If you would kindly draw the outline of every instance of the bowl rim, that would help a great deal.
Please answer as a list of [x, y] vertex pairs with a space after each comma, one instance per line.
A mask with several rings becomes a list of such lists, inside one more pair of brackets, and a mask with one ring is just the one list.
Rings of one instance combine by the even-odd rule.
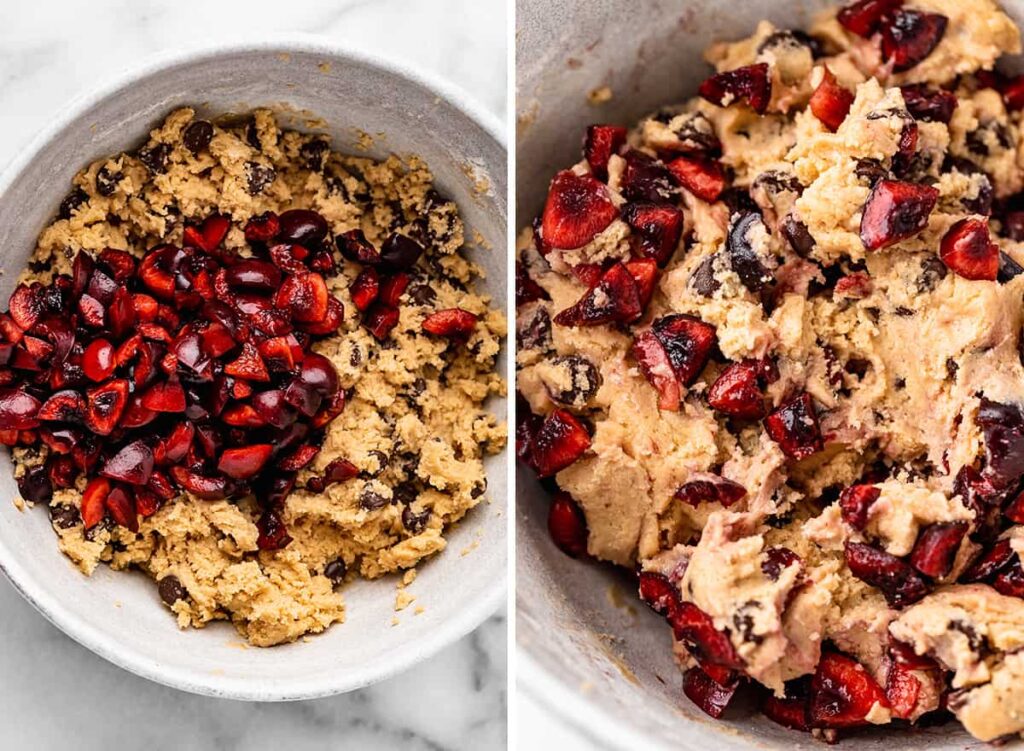
[[[56, 593], [41, 587], [29, 592], [23, 567], [0, 538], [0, 570], [17, 592], [55, 627], [92, 652], [123, 669], [155, 683], [199, 695], [247, 701], [276, 702], [305, 700], [346, 693], [392, 677], [431, 657], [468, 634], [499, 609], [507, 601], [507, 568], [484, 595], [469, 603], [413, 645], [392, 650], [371, 668], [354, 673], [339, 670], [325, 677], [254, 683], [243, 677], [231, 677], [172, 666], [138, 652], [125, 650], [111, 635], [80, 620]], [[0, 201], [31, 160], [52, 142], [59, 138], [66, 126], [101, 101], [164, 70], [240, 53], [293, 53], [318, 55], [370, 67], [405, 79], [433, 93], [481, 127], [507, 153], [507, 135], [499, 117], [489, 111], [462, 88], [436, 74], [416, 68], [401, 58], [380, 55], [357, 44], [335, 44], [315, 35], [299, 33], [263, 34], [257, 39], [238, 39], [223, 43], [200, 42], [148, 57], [136, 66], [105, 78], [100, 84], [81, 93], [59, 109], [48, 126], [31, 139], [0, 172]], [[508, 514], [497, 518], [507, 526]], [[508, 458], [507, 447], [499, 456]]]

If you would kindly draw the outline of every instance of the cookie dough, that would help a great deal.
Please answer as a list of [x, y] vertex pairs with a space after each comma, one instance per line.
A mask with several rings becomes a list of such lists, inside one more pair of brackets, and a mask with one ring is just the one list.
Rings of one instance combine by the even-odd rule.
[[[1000, 571], [1019, 571], [1020, 530], [1003, 511], [1021, 491], [1021, 425], [1007, 428], [1023, 411], [1024, 234], [1015, 227], [1024, 181], [1020, 103], [1008, 107], [1010, 83], [991, 72], [999, 56], [1022, 51], [1017, 28], [992, 0], [906, 0], [902, 12], [942, 14], [947, 28], [936, 48], [917, 65], [897, 72], [883, 54], [881, 34], [854, 35], [826, 11], [806, 33], [779, 29], [764, 20], [749, 39], [713, 44], [705, 56], [720, 74], [765, 64], [771, 92], [759, 114], [753, 100], [726, 94], [718, 104], [701, 97], [661, 109], [622, 133], [602, 158], [591, 130], [582, 160], [555, 179], [543, 216], [520, 236], [517, 253], [521, 279], [531, 283], [518, 308], [517, 388], [535, 421], [569, 409], [590, 436], [589, 446], [553, 479], [583, 510], [589, 556], [664, 577], [681, 603], [694, 603], [731, 642], [738, 673], [781, 699], [809, 684], [824, 651], [844, 653], [860, 662], [891, 700], [859, 716], [860, 724], [917, 718], [938, 708], [952, 680], [948, 706], [970, 733], [985, 741], [1024, 731], [1021, 644], [1024, 586], [1013, 596], [998, 592], [989, 573], [964, 582], [964, 573], [1003, 538], [1015, 541]], [[618, 319], [608, 269], [651, 256], [652, 226], [636, 219], [653, 204], [668, 214], [682, 208], [682, 231], [675, 235], [642, 314]], [[934, 188], [935, 206], [915, 228], [883, 246], [869, 249], [864, 240], [865, 205], [881, 179]], [[643, 359], [642, 338], [679, 313], [714, 327], [714, 347], [690, 382], [677, 374], [682, 345], [660, 366]], [[999, 279], [969, 279], [940, 258], [940, 247], [955, 224], [972, 216], [986, 222], [1000, 253]], [[750, 367], [750, 381], [769, 416], [751, 420], [712, 406], [720, 375]], [[847, 561], [859, 547], [880, 552], [922, 582], [905, 602]], [[849, 95], [848, 111], [833, 130], [808, 105], [828, 72]], [[894, 641], [938, 667], [908, 669], [921, 688], [908, 706], [897, 706]], [[944, 571], [918, 574], [925, 536], [958, 531]], [[570, 400], [558, 398], [551, 371], [570, 358], [591, 374]], [[951, 92], [957, 102], [947, 123], [908, 100], [919, 92]], [[557, 180], [571, 181], [591, 201], [588, 215], [558, 197]], [[677, 177], [691, 168], [714, 180], [716, 162], [725, 188], [708, 197], [706, 184]], [[709, 653], [675, 644], [683, 669], [706, 663]], [[557, 241], [590, 222], [597, 228], [575, 247], [561, 248]], [[818, 436], [799, 454], [786, 441], [805, 431]], [[870, 489], [858, 519], [850, 486]], [[738, 489], [739, 499], [706, 490], [717, 484]], [[527, 460], [548, 446], [533, 442], [519, 456]], [[812, 411], [786, 410], [800, 394]], [[689, 483], [706, 493], [698, 498], [681, 490]], [[643, 273], [630, 269], [641, 299]]]
[[[486, 498], [487, 486], [482, 457], [502, 451], [507, 430], [484, 406], [489, 397], [506, 392], [494, 363], [507, 328], [503, 316], [472, 285], [482, 271], [463, 256], [464, 228], [456, 205], [434, 190], [429, 167], [416, 158], [378, 161], [335, 152], [325, 137], [282, 128], [268, 109], [207, 122], [187, 107], [171, 113], [139, 149], [96, 161], [78, 174], [57, 218], [42, 233], [23, 280], [48, 282], [57, 274], [69, 274], [76, 251], [118, 248], [138, 254], [160, 242], [180, 243], [184, 226], [216, 213], [230, 216], [233, 225], [223, 244], [228, 251], [249, 252], [241, 227], [251, 216], [295, 208], [312, 208], [328, 221], [332, 236], [358, 227], [377, 248], [390, 232], [399, 231], [419, 240], [426, 248], [400, 306], [401, 319], [389, 338], [381, 344], [362, 327], [348, 290], [358, 270], [351, 262], [327, 285], [345, 305], [344, 325], [314, 348], [333, 362], [348, 397], [345, 409], [328, 427], [322, 449], [312, 465], [302, 470], [282, 512], [293, 542], [279, 552], [258, 551], [255, 501], [206, 501], [185, 494], [142, 521], [138, 534], [107, 522], [86, 532], [78, 512], [85, 480], [55, 492], [49, 507], [61, 550], [87, 575], [103, 562], [118, 570], [139, 569], [154, 579], [181, 627], [201, 627], [214, 620], [229, 620], [252, 645], [270, 646], [320, 632], [345, 618], [341, 585], [358, 577], [374, 578], [413, 567], [446, 547], [445, 531]], [[480, 322], [464, 345], [449, 347], [447, 340], [422, 334], [420, 323], [432, 311], [457, 306], [478, 316]], [[356, 465], [359, 477], [330, 485], [321, 493], [301, 489], [338, 457]], [[15, 448], [16, 475], [48, 459], [44, 448]]]

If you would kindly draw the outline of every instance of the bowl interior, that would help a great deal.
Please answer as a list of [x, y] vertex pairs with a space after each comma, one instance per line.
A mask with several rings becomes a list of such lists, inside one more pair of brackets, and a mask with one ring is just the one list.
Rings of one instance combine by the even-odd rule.
[[[487, 462], [491, 501], [474, 510], [450, 534], [448, 551], [420, 567], [420, 576], [409, 590], [426, 611], [414, 616], [411, 608], [399, 614], [401, 624], [391, 628], [396, 578], [358, 582], [345, 589], [347, 621], [318, 637], [268, 650], [246, 648], [232, 626], [220, 623], [199, 631], [179, 631], [158, 598], [156, 589], [142, 574], [121, 574], [101, 566], [91, 579], [81, 575], [59, 552], [45, 510], [39, 508], [20, 513], [11, 501], [17, 492], [6, 452], [0, 459], [0, 564], [17, 588], [60, 628], [101, 655], [134, 672], [183, 689], [216, 695], [265, 700], [302, 698], [356, 688], [399, 671], [468, 632], [493, 611], [504, 597], [506, 564], [506, 475], [502, 455]], [[468, 226], [479, 232], [492, 249], [506, 247], [506, 155], [496, 131], [455, 95], [364, 56], [350, 56], [308, 45], [234, 48], [159, 65], [79, 106], [54, 134], [12, 168], [0, 190], [0, 245], [5, 273], [0, 280], [0, 299], [6, 299], [34, 246], [36, 236], [54, 214], [76, 171], [100, 156], [135, 147], [175, 106], [198, 105], [206, 114], [241, 113], [262, 105], [278, 110], [283, 126], [329, 133], [338, 149], [373, 156], [418, 154], [432, 167], [439, 189], [458, 202]], [[504, 311], [506, 260], [503, 252], [478, 248], [470, 254], [487, 272], [483, 287]], [[373, 136], [369, 151], [358, 150], [361, 132]], [[489, 405], [504, 420], [504, 399]]]
[[[680, 674], [671, 657], [671, 636], [662, 619], [638, 602], [630, 577], [609, 567], [572, 561], [553, 547], [546, 530], [547, 495], [529, 470], [517, 470], [517, 639], [519, 643], [521, 687], [597, 740], [624, 748], [655, 746], [694, 749], [710, 748], [819, 747], [808, 735], [788, 731], [747, 709], [736, 722], [713, 722], [682, 695]], [[741, 3], [709, 3], [702, 0], [597, 0], [584, 4], [560, 0], [519, 0], [517, 26], [517, 222], [524, 227], [541, 209], [552, 174], [579, 159], [581, 137], [587, 125], [598, 122], [629, 124], [661, 105], [684, 101], [710, 72], [701, 54], [710, 41], [746, 37], [763, 18], [783, 28], [805, 26], [827, 0], [753, 0]], [[951, 726], [911, 732], [887, 730], [844, 740], [842, 745], [860, 749], [962, 748], [975, 745], [963, 731]], [[588, 102], [586, 93], [607, 84], [614, 98], [597, 108]], [[1002, 2], [1018, 22], [1024, 15], [1024, 2]]]

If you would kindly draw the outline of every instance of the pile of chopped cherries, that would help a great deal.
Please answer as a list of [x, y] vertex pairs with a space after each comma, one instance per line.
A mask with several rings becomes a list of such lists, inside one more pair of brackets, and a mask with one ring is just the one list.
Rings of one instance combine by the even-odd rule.
[[[745, 287], [755, 294], [769, 293], [774, 279], [747, 238], [753, 225], [763, 223], [759, 211], [742, 189], [728, 186], [727, 172], [718, 160], [722, 146], [712, 130], [684, 127], [675, 148], [655, 157], [627, 147], [625, 127], [593, 124], [587, 131], [582, 150], [591, 174], [561, 171], [552, 181], [544, 210], [534, 225], [534, 242], [541, 254], [584, 246], [619, 217], [630, 226], [631, 261], [575, 265], [570, 272], [589, 289], [580, 300], [552, 318], [555, 326], [626, 326], [641, 321], [659, 275], [678, 247], [684, 224], [679, 198], [682, 188], [706, 202], [727, 201], [733, 214], [723, 253]], [[760, 708], [771, 719], [791, 729], [819, 731], [826, 740], [835, 740], [839, 730], [865, 725], [874, 704], [890, 709], [897, 720], [911, 717], [926, 680], [945, 698], [949, 693], [944, 671], [936, 660], [894, 640], [887, 646], [887, 680], [883, 687], [853, 658], [827, 647], [814, 674], [788, 683], [785, 697], [765, 696]], [[971, 537], [983, 550], [957, 581], [986, 583], [1004, 595], [1024, 598], [1024, 566], [1008, 540], [996, 539], [1007, 527], [1024, 522], [1024, 408], [983, 399], [977, 420], [985, 437], [985, 454], [958, 472], [953, 489], [977, 515]], [[891, 171], [879, 164], [862, 215], [860, 237], [867, 251], [883, 249], [923, 230], [939, 196], [936, 188], [907, 180], [918, 143], [917, 120], [949, 123], [958, 100], [953, 92], [917, 84], [900, 87], [908, 110]], [[677, 585], [658, 573], [639, 574], [639, 596], [670, 622], [676, 639], [684, 643], [698, 664], [684, 673], [684, 693], [711, 717], [720, 718], [744, 679], [743, 663], [729, 639], [698, 606], [682, 600]], [[774, 361], [768, 358], [728, 363], [706, 392], [707, 405], [733, 421], [757, 421], [791, 461], [800, 461], [825, 449], [813, 397], [801, 391], [771, 410], [763, 389], [779, 377]], [[874, 545], [848, 542], [844, 552], [850, 573], [880, 590], [892, 608], [902, 608], [919, 600], [950, 572], [969, 525], [963, 522], [936, 523], [922, 530], [911, 554], [901, 559]], [[631, 353], [643, 375], [658, 394], [660, 410], [678, 411], [683, 388], [694, 383], [716, 351], [716, 328], [691, 315], [669, 313], [633, 335]], [[840, 10], [837, 20], [853, 34], [878, 40], [882, 54], [896, 72], [908, 70], [926, 58], [942, 39], [949, 19], [939, 14], [901, 8], [902, 0], [862, 0]], [[517, 457], [544, 479], [571, 465], [590, 449], [592, 426], [560, 404], [546, 416], [533, 415], [526, 400], [518, 396]], [[943, 277], [947, 269], [966, 279], [1006, 283], [1024, 270], [992, 240], [987, 219], [971, 216], [952, 224], [936, 249]], [[721, 107], [741, 100], [757, 113], [764, 113], [772, 96], [769, 67], [761, 63], [713, 75], [700, 86], [699, 95]], [[583, 510], [568, 493], [557, 491], [549, 507], [548, 528], [555, 545], [571, 557], [586, 558], [588, 531]], [[855, 96], [827, 69], [809, 101], [810, 111], [832, 132], [844, 122]], [[674, 497], [693, 506], [714, 501], [727, 508], [747, 495], [744, 486], [709, 472], [679, 487]], [[994, 205], [990, 179], [968, 209], [974, 214], [997, 215], [1007, 238], [1024, 241], [1024, 193]], [[862, 530], [885, 475], [869, 472], [859, 483], [844, 489], [838, 498], [844, 521]], [[999, 90], [1009, 111], [1024, 110], [1024, 78], [981, 72], [977, 84]], [[780, 222], [780, 234], [798, 255], [805, 256], [815, 242], [804, 225], [791, 215]], [[551, 298], [520, 263], [516, 272], [516, 306]], [[835, 280], [834, 294], [854, 299], [871, 294], [871, 279], [865, 272], [852, 272]], [[787, 547], [767, 550], [764, 573], [775, 580], [784, 567], [804, 564]], [[695, 270], [692, 281], [697, 292], [710, 296], [718, 286], [711, 257]], [[612, 154], [624, 160], [618, 188], [627, 202], [619, 209], [605, 188]], [[982, 173], [977, 165], [960, 159], [956, 169]]]
[[[311, 349], [318, 339], [337, 334], [344, 320], [343, 303], [328, 292], [327, 280], [340, 272], [326, 220], [314, 211], [298, 209], [252, 217], [243, 228], [253, 255], [244, 257], [221, 247], [232, 221], [218, 214], [184, 230], [182, 245], [158, 244], [139, 259], [124, 250], [108, 248], [95, 255], [79, 250], [70, 275], [56, 275], [50, 284], [19, 284], [10, 297], [8, 314], [0, 314], [0, 441], [7, 446], [47, 446], [47, 461], [27, 469], [18, 482], [22, 496], [37, 503], [51, 500], [54, 489], [74, 487], [80, 474], [88, 478], [79, 511], [88, 531], [107, 519], [134, 532], [143, 519], [183, 492], [208, 500], [254, 496], [260, 504], [258, 547], [264, 550], [279, 550], [291, 541], [280, 513], [298, 475], [318, 455], [326, 426], [343, 411], [347, 399], [331, 361]], [[363, 267], [350, 290], [364, 326], [382, 342], [398, 324], [400, 301], [423, 247], [400, 232], [389, 235], [379, 251], [356, 229], [335, 239], [342, 256]], [[425, 332], [458, 340], [472, 332], [477, 317], [458, 308], [431, 313], [422, 323]], [[340, 457], [305, 485], [315, 492], [358, 475], [357, 467]]]

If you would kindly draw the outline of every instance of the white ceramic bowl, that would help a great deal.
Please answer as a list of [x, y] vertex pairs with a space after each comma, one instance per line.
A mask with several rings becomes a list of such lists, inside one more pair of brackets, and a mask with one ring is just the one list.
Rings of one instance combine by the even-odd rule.
[[[307, 40], [201, 50], [160, 60], [73, 104], [0, 178], [0, 264], [7, 271], [0, 279], [0, 299], [6, 300], [33, 247], [38, 232], [51, 220], [76, 171], [98, 157], [134, 147], [176, 106], [199, 105], [206, 114], [247, 111], [255, 106], [271, 106], [282, 112], [282, 124], [302, 129], [310, 114], [323, 119], [337, 149], [354, 151], [360, 130], [375, 136], [370, 155], [419, 154], [432, 167], [439, 189], [457, 201], [469, 226], [479, 231], [494, 249], [506, 247], [506, 156], [500, 124], [451, 87], [367, 54], [341, 51]], [[234, 627], [221, 623], [199, 630], [179, 631], [151, 582], [140, 574], [115, 573], [101, 566], [91, 579], [83, 576], [60, 554], [44, 508], [20, 514], [11, 502], [17, 491], [6, 452], [0, 459], [0, 567], [25, 598], [64, 632], [109, 661], [154, 681], [197, 693], [258, 701], [302, 699], [348, 691], [390, 676], [431, 655], [472, 630], [502, 603], [506, 589], [506, 476], [504, 455], [492, 458], [487, 464], [491, 503], [481, 505], [450, 533], [448, 551], [420, 567], [420, 575], [410, 590], [425, 608], [423, 614], [402, 613], [401, 624], [391, 628], [395, 590], [394, 577], [346, 586], [347, 620], [317, 638], [271, 649], [243, 649]], [[488, 271], [484, 289], [505, 309], [506, 253], [478, 251], [471, 255]], [[485, 176], [491, 189], [479, 195], [473, 182]], [[505, 402], [497, 400], [491, 406], [503, 419]]]
[[[680, 674], [670, 655], [671, 635], [663, 620], [637, 601], [629, 579], [612, 568], [570, 560], [553, 547], [546, 530], [547, 496], [529, 470], [517, 468], [516, 562], [518, 671], [520, 689], [602, 745], [631, 749], [668, 747], [680, 749], [822, 748], [811, 736], [784, 729], [751, 711], [732, 713], [733, 721], [713, 722], [682, 695]], [[827, 0], [744, 0], [732, 3], [703, 0], [519, 0], [517, 19], [517, 223], [525, 226], [540, 210], [553, 172], [578, 160], [584, 127], [595, 122], [629, 124], [661, 105], [682, 101], [693, 94], [710, 71], [701, 54], [710, 41], [746, 37], [764, 17], [784, 28], [805, 27], [815, 11], [830, 4]], [[978, 744], [954, 725], [912, 732], [879, 731], [842, 740], [842, 749], [961, 749]], [[615, 94], [609, 103], [595, 108], [585, 94], [607, 84]], [[1024, 16], [1024, 2], [1002, 0], [1019, 24]]]

